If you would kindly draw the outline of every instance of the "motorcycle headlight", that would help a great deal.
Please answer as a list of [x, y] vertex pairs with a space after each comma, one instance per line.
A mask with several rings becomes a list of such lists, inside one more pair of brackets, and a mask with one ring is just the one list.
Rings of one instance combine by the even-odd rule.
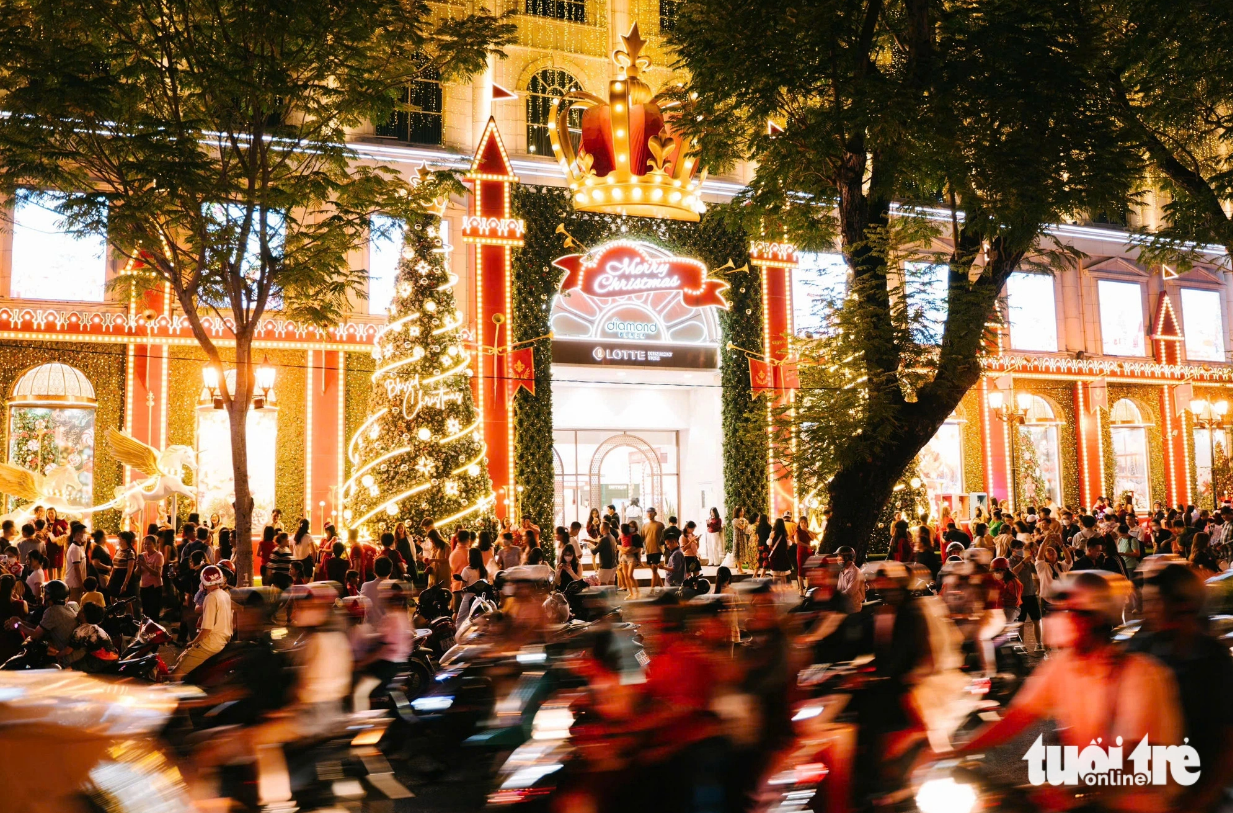
[[929, 779], [921, 786], [916, 795], [916, 801], [921, 813], [971, 813], [975, 806], [977, 799], [976, 791], [971, 785], [958, 783], [952, 777]]
[[411, 703], [413, 709], [418, 713], [438, 713], [448, 710], [452, 705], [454, 700], [454, 696], [444, 695], [430, 695], [414, 699]]

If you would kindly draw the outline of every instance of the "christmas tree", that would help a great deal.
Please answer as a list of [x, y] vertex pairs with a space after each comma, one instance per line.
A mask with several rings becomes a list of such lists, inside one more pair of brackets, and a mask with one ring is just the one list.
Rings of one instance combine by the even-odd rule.
[[377, 339], [372, 355], [376, 361], [369, 415], [347, 446], [354, 472], [342, 489], [345, 524], [372, 539], [401, 520], [415, 533], [426, 518], [443, 527], [456, 521], [469, 521], [490, 512], [494, 499], [485, 461], [485, 447], [471, 389], [471, 355], [462, 342], [463, 315], [456, 308], [452, 287], [457, 278], [447, 272], [438, 216], [426, 214], [408, 219], [388, 325]]

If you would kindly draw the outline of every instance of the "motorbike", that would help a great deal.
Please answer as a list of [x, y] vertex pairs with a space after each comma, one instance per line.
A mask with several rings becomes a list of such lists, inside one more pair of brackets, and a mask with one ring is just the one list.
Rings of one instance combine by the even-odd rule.
[[0, 670], [11, 671], [41, 669], [57, 669], [61, 668], [54, 657], [49, 653], [49, 642], [44, 638], [35, 639], [30, 637], [24, 642], [20, 651], [0, 665]]

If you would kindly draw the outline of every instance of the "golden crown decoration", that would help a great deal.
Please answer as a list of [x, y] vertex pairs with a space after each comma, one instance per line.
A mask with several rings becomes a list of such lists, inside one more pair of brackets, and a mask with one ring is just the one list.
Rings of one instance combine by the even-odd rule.
[[[612, 59], [617, 67], [616, 77], [610, 81], [608, 101], [582, 91], [571, 91], [561, 99], [553, 99], [554, 111], [547, 126], [553, 151], [568, 179], [575, 210], [696, 221], [705, 208], [700, 196], [705, 169], [695, 177], [698, 162], [692, 146], [673, 133], [660, 105], [662, 94], [654, 95], [640, 76], [652, 63], [642, 52], [645, 43], [635, 22], [628, 34], [621, 37], [624, 47], [613, 52]], [[569, 135], [569, 115], [574, 108], [582, 110], [580, 143], [576, 150]]]

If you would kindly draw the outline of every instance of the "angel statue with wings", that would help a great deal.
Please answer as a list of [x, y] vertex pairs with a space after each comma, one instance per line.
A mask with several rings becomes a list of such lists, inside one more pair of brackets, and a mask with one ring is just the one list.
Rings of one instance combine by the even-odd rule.
[[87, 513], [92, 509], [83, 509], [81, 505], [69, 501], [69, 495], [82, 487], [77, 470], [67, 464], [50, 467], [45, 474], [29, 470], [10, 463], [0, 463], [0, 492], [18, 500], [26, 501], [25, 505], [1, 517], [5, 519], [11, 519], [19, 525], [33, 517], [35, 507], [54, 508], [62, 516], [75, 516]]
[[147, 479], [124, 486], [117, 487], [113, 503], [123, 502], [121, 509], [126, 517], [140, 512], [146, 502], [155, 502], [174, 495], [194, 499], [196, 495], [183, 481], [183, 467], [196, 471], [195, 453], [190, 447], [182, 445], [172, 445], [160, 453], [152, 447], [114, 428], [109, 428], [107, 432], [107, 442], [113, 457], [136, 472], [146, 475]]

